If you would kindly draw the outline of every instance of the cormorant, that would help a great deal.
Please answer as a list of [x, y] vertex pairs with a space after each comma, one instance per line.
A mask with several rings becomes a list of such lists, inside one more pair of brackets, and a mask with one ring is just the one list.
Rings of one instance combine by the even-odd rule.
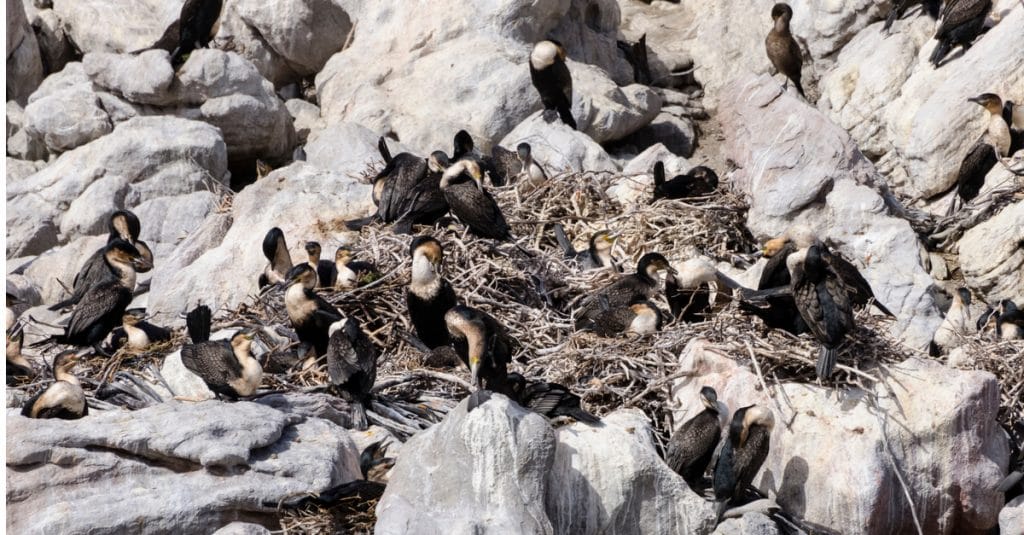
[[[507, 175], [495, 165], [493, 158], [482, 154], [475, 148], [475, 144], [470, 134], [466, 130], [461, 130], [454, 136], [453, 147], [453, 155], [450, 161], [453, 163], [464, 160], [470, 160], [475, 162], [480, 168], [483, 174], [489, 178], [493, 186], [498, 187], [504, 186], [511, 177]], [[500, 154], [502, 151], [509, 152], [499, 146], [495, 146], [492, 150], [492, 155], [496, 149]]]
[[316, 272], [306, 263], [295, 265], [288, 273], [284, 300], [288, 315], [301, 343], [312, 346], [317, 356], [325, 355], [329, 340], [329, 326], [343, 318], [339, 311], [332, 305], [314, 292], [318, 280]]
[[1024, 107], [1018, 106], [1013, 101], [1005, 100], [1003, 108], [1002, 116], [1009, 128], [1011, 141], [1007, 154], [1011, 155], [1024, 148]]
[[622, 276], [616, 281], [599, 290], [590, 297], [579, 314], [575, 323], [577, 330], [587, 327], [592, 326], [594, 321], [601, 312], [626, 307], [637, 302], [647, 300], [654, 296], [658, 288], [658, 273], [663, 270], [675, 275], [675, 270], [670, 266], [666, 258], [658, 253], [648, 253], [641, 257], [637, 265], [636, 273], [629, 275]]
[[507, 392], [507, 367], [511, 360], [513, 350], [512, 341], [505, 329], [500, 323], [488, 314], [480, 310], [462, 305], [456, 305], [445, 314], [445, 321], [454, 347], [459, 357], [471, 371], [472, 382], [477, 388], [498, 392]]
[[289, 271], [293, 266], [291, 257], [289, 253], [283, 232], [280, 228], [274, 227], [268, 231], [264, 238], [262, 247], [263, 253], [269, 262], [258, 280], [258, 287], [262, 289], [269, 286], [279, 284], [284, 282]]
[[394, 231], [401, 234], [410, 233], [413, 224], [422, 224], [431, 225], [448, 212], [448, 205], [439, 188], [442, 173], [449, 164], [449, 157], [442, 151], [435, 151], [427, 159], [408, 153], [400, 153], [392, 157], [388, 151], [385, 138], [381, 136], [378, 146], [386, 162], [385, 168], [378, 174], [374, 182], [373, 197], [378, 208], [375, 214], [367, 218], [347, 222], [346, 226], [352, 230], [358, 230], [367, 224], [377, 220], [387, 223], [394, 223]]
[[1000, 306], [998, 302], [995, 307], [987, 304], [986, 309], [980, 316], [976, 323], [976, 328], [979, 333], [983, 335], [987, 334], [990, 331], [995, 332], [997, 319], [1000, 313]]
[[666, 176], [663, 162], [659, 161], [655, 164], [653, 173], [654, 181], [654, 187], [653, 200], [656, 201], [661, 198], [674, 199], [698, 197], [711, 194], [718, 186], [718, 176], [713, 170], [704, 166], [696, 166], [684, 175], [677, 175], [671, 180], [666, 182]]
[[146, 321], [145, 309], [139, 308], [127, 309], [122, 316], [122, 326], [112, 331], [111, 338], [110, 351], [116, 351], [124, 347], [135, 350], [142, 350], [154, 343], [170, 340], [172, 334], [168, 329], [154, 325]]
[[962, 344], [961, 340], [968, 332], [968, 326], [973, 327], [970, 317], [971, 294], [966, 287], [957, 288], [949, 308], [942, 323], [937, 330], [933, 338], [934, 344], [944, 350], [949, 350]]
[[559, 417], [569, 417], [581, 422], [592, 425], [600, 424], [601, 419], [584, 410], [581, 406], [581, 398], [562, 385], [543, 381], [527, 381], [521, 374], [513, 372], [507, 375], [509, 397], [525, 408], [553, 420]]
[[566, 63], [566, 52], [562, 44], [557, 41], [549, 39], [536, 43], [531, 53], [529, 63], [532, 83], [539, 93], [544, 110], [545, 120], [552, 121], [553, 111], [557, 113], [561, 120], [572, 129], [577, 129], [577, 124], [572, 115], [572, 78]]
[[78, 379], [71, 371], [80, 358], [74, 351], [64, 351], [56, 356], [53, 363], [54, 382], [44, 390], [27, 401], [22, 410], [22, 416], [33, 418], [44, 418], [79, 419], [88, 414], [88, 405], [86, 401], [85, 394]]
[[846, 288], [839, 276], [824, 258], [828, 251], [822, 244], [814, 244], [807, 248], [791, 254], [786, 262], [791, 274], [791, 288], [798, 311], [811, 332], [821, 344], [816, 370], [819, 379], [827, 379], [831, 374], [836, 363], [837, 349], [845, 336], [854, 326], [851, 304]]
[[499, 207], [493, 197], [484, 189], [482, 172], [478, 164], [471, 160], [460, 160], [452, 164], [443, 174], [440, 186], [451, 212], [477, 236], [504, 241], [513, 241], [510, 229]]
[[791, 7], [785, 3], [777, 3], [772, 8], [771, 15], [774, 24], [772, 29], [766, 37], [765, 43], [767, 54], [774, 68], [793, 82], [801, 96], [805, 96], [801, 83], [802, 56], [799, 46], [790, 31], [790, 24], [793, 14]]
[[336, 252], [333, 267], [336, 274], [336, 282], [333, 286], [337, 289], [350, 289], [358, 286], [362, 286], [380, 278], [381, 274], [374, 264], [368, 262], [352, 260], [353, 254], [352, 249], [346, 246], [339, 246]]
[[420, 236], [413, 239], [410, 248], [410, 255], [412, 259], [411, 280], [406, 296], [407, 308], [418, 338], [430, 349], [448, 345], [450, 341], [444, 315], [457, 304], [456, 295], [451, 285], [441, 274], [443, 262], [443, 248], [439, 241], [429, 236]]
[[328, 330], [330, 336], [326, 356], [328, 374], [332, 388], [348, 401], [364, 404], [369, 401], [369, 395], [376, 379], [378, 350], [361, 329], [358, 321], [354, 318], [348, 318], [333, 323]]
[[548, 179], [548, 175], [541, 165], [533, 158], [531, 145], [524, 142], [517, 145], [517, 155], [522, 165], [522, 168], [516, 179], [522, 193], [527, 193], [543, 185]]
[[624, 307], [603, 310], [594, 316], [592, 328], [597, 335], [605, 337], [613, 337], [623, 333], [629, 334], [642, 335], [660, 331], [662, 327], [662, 313], [651, 301], [641, 301]]
[[997, 335], [1000, 340], [1019, 340], [1024, 339], [1024, 311], [1021, 311], [1013, 301], [1009, 299], [1005, 299], [1000, 302], [999, 310], [999, 314], [996, 320], [996, 329]]
[[250, 330], [241, 330], [234, 334], [230, 340], [210, 340], [212, 313], [207, 305], [199, 305], [186, 315], [186, 327], [192, 342], [181, 347], [181, 360], [185, 367], [202, 379], [217, 396], [222, 395], [234, 399], [253, 395], [259, 386], [262, 376], [262, 368], [258, 360], [251, 355], [251, 347], [254, 333]]
[[184, 63], [186, 56], [196, 49], [206, 47], [216, 34], [218, 23], [222, 9], [222, 0], [186, 0], [181, 10], [179, 20], [179, 43], [171, 55], [171, 65], [175, 70]]
[[495, 145], [491, 150], [490, 161], [491, 167], [494, 173], [491, 178], [492, 182], [495, 186], [510, 184], [524, 172], [523, 161], [518, 153], [504, 148], [499, 145]]
[[[80, 269], [72, 284], [72, 295], [67, 299], [48, 308], [52, 311], [59, 310], [77, 304], [89, 289], [106, 279], [112, 272], [110, 266], [104, 261], [105, 247], [102, 247], [87, 259]], [[143, 274], [152, 268], [153, 258], [152, 252], [144, 242], [138, 239], [141, 229], [140, 221], [133, 212], [126, 210], [117, 210], [110, 216], [109, 223], [108, 245], [118, 239], [123, 240], [135, 246], [141, 256], [149, 262], [144, 266], [140, 264], [135, 270]], [[131, 291], [135, 289], [133, 284]]]
[[719, 284], [731, 289], [739, 288], [739, 284], [722, 274], [705, 260], [698, 258], [692, 258], [683, 263], [677, 273], [669, 273], [665, 280], [665, 294], [671, 310], [672, 316], [685, 322], [698, 322], [707, 320], [712, 308], [710, 298], [712, 283]]
[[712, 387], [704, 386], [700, 391], [700, 397], [705, 409], [687, 421], [672, 434], [666, 447], [665, 461], [671, 469], [683, 477], [692, 490], [702, 486], [704, 473], [710, 463], [721, 434], [717, 393]]
[[35, 375], [34, 369], [22, 353], [24, 335], [23, 324], [19, 322], [7, 330], [6, 353], [6, 370], [7, 384], [12, 384], [15, 377], [30, 377]]
[[731, 499], [740, 497], [741, 493], [747, 489], [760, 469], [769, 452], [771, 432], [774, 426], [774, 416], [771, 410], [757, 405], [751, 405], [735, 411], [729, 428], [728, 437], [723, 446], [714, 470], [713, 484], [715, 497], [723, 506]]
[[[991, 93], [985, 93], [967, 100], [983, 106], [988, 113], [988, 125], [985, 133], [981, 136], [962, 161], [958, 171], [956, 186], [958, 198], [965, 204], [977, 197], [984, 183], [985, 177], [997, 163], [998, 158], [1008, 156], [1012, 141], [1009, 126], [1003, 116], [1003, 105], [999, 96]], [[958, 205], [954, 197], [947, 214], [952, 214]]]
[[318, 242], [312, 241], [307, 241], [305, 247], [308, 257], [308, 264], [317, 272], [319, 287], [324, 288], [331, 288], [335, 286], [335, 282], [338, 277], [338, 268], [335, 262], [321, 259], [321, 246]]
[[606, 230], [598, 231], [591, 236], [587, 250], [576, 251], [571, 242], [567, 237], [561, 224], [556, 222], [553, 226], [556, 239], [564, 252], [566, 259], [575, 261], [583, 271], [605, 267], [612, 267], [617, 271], [621, 271], [615, 264], [611, 254], [616, 237]]
[[984, 28], [984, 21], [992, 6], [992, 0], [949, 0], [942, 11], [942, 20], [934, 36], [938, 42], [930, 57], [930, 61], [935, 68], [939, 68], [943, 60], [954, 46], [962, 45], [965, 52], [969, 48], [976, 37], [981, 34]]
[[883, 27], [883, 32], [888, 32], [895, 20], [900, 19], [909, 7], [916, 4], [923, 4], [923, 10], [929, 14], [934, 19], [939, 18], [941, 0], [899, 0], [899, 3], [890, 10]]

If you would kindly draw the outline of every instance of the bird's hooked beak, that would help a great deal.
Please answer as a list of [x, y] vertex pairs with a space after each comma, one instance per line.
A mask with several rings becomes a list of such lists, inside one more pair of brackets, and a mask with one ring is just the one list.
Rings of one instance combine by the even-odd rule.
[[472, 172], [471, 176], [479, 190], [484, 192], [483, 179], [483, 173]]
[[482, 388], [481, 380], [479, 376], [479, 373], [481, 365], [481, 360], [479, 356], [470, 355], [469, 361], [471, 374], [471, 382], [475, 388], [480, 389]]
[[975, 103], [981, 105], [985, 105], [979, 97], [971, 97], [967, 99], [967, 102], [970, 102]]
[[132, 259], [131, 263], [136, 270], [143, 271], [147, 271], [153, 269], [153, 263], [148, 259], [144, 257], [140, 256]]

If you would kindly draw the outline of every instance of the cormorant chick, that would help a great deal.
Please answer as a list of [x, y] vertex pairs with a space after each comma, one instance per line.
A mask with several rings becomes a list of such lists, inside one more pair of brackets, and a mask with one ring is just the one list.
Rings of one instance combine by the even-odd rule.
[[55, 382], [38, 394], [27, 401], [22, 410], [22, 416], [33, 418], [45, 418], [78, 419], [88, 414], [88, 406], [84, 392], [77, 377], [70, 372], [78, 361], [79, 357], [74, 351], [64, 351], [56, 356], [53, 363], [53, 371]]
[[521, 374], [513, 372], [508, 374], [507, 378], [508, 382], [509, 397], [525, 408], [553, 420], [560, 417], [569, 417], [577, 421], [592, 425], [600, 424], [601, 419], [584, 410], [581, 406], [581, 398], [562, 385], [543, 381], [527, 381]]
[[823, 244], [814, 244], [789, 256], [787, 266], [791, 274], [791, 288], [798, 311], [811, 332], [821, 344], [816, 370], [819, 379], [826, 379], [831, 376], [837, 357], [837, 348], [845, 336], [854, 326], [851, 304], [845, 285], [823, 256], [827, 254]]
[[317, 272], [319, 287], [326, 288], [330, 288], [334, 287], [338, 276], [338, 270], [336, 263], [321, 259], [321, 246], [318, 242], [312, 241], [307, 241], [305, 247], [308, 257], [308, 264]]
[[999, 309], [999, 314], [996, 320], [996, 330], [998, 338], [1002, 340], [1019, 340], [1024, 339], [1024, 311], [1021, 311], [1013, 301], [1009, 299], [1005, 299], [1000, 302]]
[[777, 3], [772, 8], [771, 15], [774, 24], [765, 41], [767, 54], [774, 68], [793, 82], [801, 96], [805, 96], [801, 83], [802, 56], [799, 46], [790, 31], [790, 24], [793, 14], [792, 8], [787, 3]]
[[440, 185], [452, 213], [476, 235], [480, 237], [506, 241], [512, 240], [509, 226], [494, 198], [484, 189], [482, 172], [478, 164], [471, 160], [461, 160], [452, 164], [443, 174]]
[[250, 396], [256, 392], [262, 378], [262, 368], [257, 359], [252, 356], [251, 347], [254, 333], [250, 330], [242, 330], [234, 334], [230, 341], [224, 340], [211, 341], [210, 336], [212, 321], [212, 313], [207, 305], [199, 305], [186, 315], [186, 325], [192, 343], [183, 345], [181, 349], [181, 360], [185, 367], [202, 379], [217, 396], [223, 395], [233, 399]]
[[411, 273], [411, 280], [406, 296], [407, 308], [417, 336], [428, 348], [432, 349], [447, 345], [450, 341], [444, 315], [457, 304], [456, 295], [451, 285], [441, 274], [443, 263], [443, 248], [439, 241], [427, 235], [414, 238], [410, 246], [410, 255], [412, 260]]
[[947, 351], [962, 344], [962, 339], [968, 333], [967, 326], [973, 327], [970, 317], [971, 294], [966, 287], [957, 288], [949, 308], [942, 323], [937, 330], [932, 340], [938, 348]]
[[314, 292], [318, 280], [316, 272], [306, 263], [294, 266], [288, 273], [284, 302], [292, 325], [301, 343], [312, 346], [317, 356], [324, 356], [328, 346], [330, 325], [343, 319], [339, 311], [332, 305]]
[[712, 308], [710, 299], [711, 291], [711, 284], [719, 284], [732, 289], [739, 288], [739, 284], [722, 274], [713, 266], [701, 258], [692, 258], [683, 263], [680, 270], [676, 273], [671, 273], [666, 276], [665, 283], [666, 298], [670, 306], [672, 316], [685, 322], [698, 322], [707, 320]]
[[705, 409], [687, 421], [672, 434], [667, 444], [665, 459], [670, 468], [684, 478], [691, 489], [702, 487], [704, 473], [709, 465], [721, 435], [720, 417], [716, 390], [706, 385], [700, 392], [700, 397]]
[[352, 260], [353, 254], [352, 249], [346, 246], [341, 246], [336, 250], [335, 261], [333, 267], [336, 272], [336, 282], [334, 286], [337, 290], [349, 289], [364, 285], [379, 279], [381, 275], [375, 265], [369, 262], [357, 261]]
[[135, 308], [126, 310], [122, 317], [122, 326], [114, 330], [111, 335], [110, 351], [114, 352], [124, 347], [134, 350], [142, 350], [154, 343], [170, 340], [171, 333], [168, 329], [154, 325], [146, 321], [145, 309]]
[[774, 415], [770, 409], [756, 405], [752, 405], [735, 410], [729, 429], [728, 437], [722, 449], [714, 470], [713, 484], [715, 497], [724, 507], [730, 499], [738, 498], [750, 485], [766, 458], [770, 447], [770, 437], [774, 424]]
[[638, 335], [650, 334], [661, 330], [662, 326], [662, 313], [651, 301], [641, 301], [625, 307], [603, 310], [594, 317], [592, 328], [597, 335], [605, 337], [613, 337], [623, 333]]
[[368, 402], [370, 393], [376, 379], [378, 350], [360, 328], [359, 322], [354, 318], [347, 318], [332, 324], [329, 329], [330, 336], [326, 356], [328, 375], [333, 389], [348, 401], [364, 404]]
[[641, 257], [637, 265], [637, 270], [634, 274], [622, 276], [616, 281], [604, 287], [590, 297], [577, 318], [576, 323], [577, 330], [592, 326], [594, 321], [601, 312], [622, 308], [638, 302], [647, 300], [654, 296], [658, 288], [658, 273], [664, 271], [675, 275], [675, 270], [670, 266], [666, 258], [658, 253], [649, 253]]
[[930, 61], [936, 69], [941, 66], [943, 60], [954, 46], [962, 45], [965, 52], [971, 45], [977, 36], [981, 34], [984, 28], [984, 21], [992, 6], [992, 0], [948, 0], [942, 12], [942, 20], [933, 38], [938, 42], [930, 57]]
[[472, 382], [477, 388], [498, 392], [507, 392], [507, 365], [511, 362], [512, 352], [512, 341], [505, 329], [498, 321], [483, 311], [462, 305], [456, 305], [445, 314], [445, 321], [454, 347], [458, 355], [471, 371]]
[[175, 70], [184, 63], [186, 56], [196, 49], [207, 47], [216, 33], [222, 8], [222, 0], [186, 0], [181, 10], [179, 20], [179, 43], [171, 55], [171, 65]]
[[947, 214], [952, 214], [957, 208], [957, 198], [964, 204], [977, 197], [984, 183], [985, 177], [997, 163], [998, 158], [1008, 156], [1011, 145], [1011, 134], [1009, 126], [1003, 116], [1003, 104], [1000, 96], [990, 93], [985, 93], [967, 100], [983, 106], [988, 113], [988, 125], [985, 133], [981, 136], [962, 161], [957, 174], [957, 197], [953, 199]]
[[274, 227], [266, 233], [262, 246], [263, 253], [269, 262], [258, 280], [258, 287], [262, 289], [269, 286], [283, 283], [289, 271], [293, 266], [291, 257], [289, 253], [283, 232], [280, 228]]
[[520, 185], [520, 192], [527, 193], [543, 185], [548, 179], [548, 175], [541, 165], [533, 158], [531, 145], [524, 142], [517, 145], [517, 155], [522, 165], [522, 169], [517, 176], [517, 181]]
[[555, 223], [553, 227], [556, 239], [564, 252], [566, 259], [575, 261], [579, 266], [581, 270], [588, 270], [606, 267], [613, 267], [616, 271], [620, 271], [614, 262], [611, 253], [616, 237], [606, 230], [598, 231], [591, 236], [587, 250], [576, 251], [571, 242], [565, 234], [564, 229], [560, 223]]
[[554, 40], [545, 40], [536, 43], [531, 53], [529, 63], [532, 83], [539, 93], [544, 110], [544, 119], [550, 122], [553, 116], [555, 112], [563, 123], [576, 130], [578, 125], [572, 115], [572, 78], [566, 63], [566, 52], [562, 44]]
[[718, 188], [718, 176], [713, 170], [704, 166], [696, 166], [684, 175], [678, 175], [669, 181], [665, 180], [666, 176], [663, 162], [659, 161], [655, 164], [653, 173], [654, 181], [654, 187], [653, 200], [656, 201], [661, 198], [676, 199], [698, 197], [709, 195]]

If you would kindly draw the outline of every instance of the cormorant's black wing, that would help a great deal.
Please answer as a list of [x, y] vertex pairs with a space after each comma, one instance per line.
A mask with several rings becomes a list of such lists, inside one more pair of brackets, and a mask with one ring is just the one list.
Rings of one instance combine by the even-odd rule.
[[69, 341], [73, 341], [86, 334], [96, 323], [112, 316], [116, 316], [115, 321], [119, 321], [124, 311], [132, 300], [132, 291], [113, 281], [108, 281], [87, 291], [73, 311], [66, 329], [66, 337]]
[[613, 337], [623, 332], [629, 327], [636, 315], [630, 307], [620, 307], [598, 313], [593, 319], [592, 328], [596, 334], [605, 337]]
[[145, 332], [151, 343], [159, 342], [169, 340], [171, 336], [171, 332], [167, 329], [147, 322], [141, 322], [136, 326]]
[[229, 382], [242, 377], [242, 368], [234, 354], [229, 342], [222, 340], [204, 342], [199, 344], [185, 344], [181, 350], [181, 360], [185, 367], [200, 377], [215, 392], [233, 391]]
[[702, 475], [710, 461], [721, 434], [717, 415], [708, 410], [704, 410], [683, 424], [670, 438], [667, 446], [665, 460], [669, 467], [689, 481]]
[[827, 249], [823, 249], [823, 257], [847, 288], [850, 299], [853, 303], [860, 305], [866, 305], [870, 300], [875, 299], [874, 303], [885, 315], [894, 316], [891, 312], [876, 299], [868, 282], [854, 265], [838, 254], [834, 254]]
[[393, 158], [382, 173], [386, 177], [378, 208], [378, 214], [384, 222], [390, 223], [399, 219], [408, 208], [415, 194], [416, 187], [428, 170], [426, 160], [408, 153], [400, 153]]
[[510, 239], [510, 229], [500, 209], [494, 199], [486, 192], [479, 189], [475, 184], [465, 182], [450, 185], [445, 192], [445, 197], [448, 202], [451, 212], [456, 216], [475, 234], [481, 237], [502, 240]]
[[984, 182], [985, 177], [997, 162], [994, 148], [982, 140], [975, 144], [962, 162], [958, 172], [957, 185], [957, 195], [966, 202], [972, 200], [977, 197]]

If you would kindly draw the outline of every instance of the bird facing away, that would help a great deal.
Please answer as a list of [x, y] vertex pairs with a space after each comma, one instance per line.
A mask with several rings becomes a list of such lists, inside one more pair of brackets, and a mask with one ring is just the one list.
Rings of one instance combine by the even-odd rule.
[[417, 336], [428, 348], [433, 349], [449, 344], [450, 340], [444, 315], [457, 304], [456, 295], [451, 285], [442, 275], [444, 250], [439, 241], [429, 236], [420, 236], [412, 240], [410, 247], [411, 265], [411, 281], [406, 294], [407, 309]]
[[176, 69], [184, 63], [186, 56], [196, 49], [207, 47], [217, 31], [222, 8], [222, 0], [186, 0], [181, 10], [179, 20], [179, 43], [171, 55], [171, 66]]
[[770, 409], [755, 404], [739, 409], [734, 413], [729, 428], [727, 439], [723, 446], [714, 470], [713, 483], [715, 499], [725, 504], [733, 498], [737, 498], [748, 488], [767, 457], [770, 447], [770, 437], [774, 424], [774, 415]]
[[210, 340], [212, 314], [208, 306], [200, 305], [186, 315], [186, 326], [192, 343], [183, 345], [181, 349], [181, 360], [185, 367], [202, 379], [217, 396], [226, 396], [232, 399], [254, 395], [259, 386], [262, 376], [262, 368], [257, 359], [252, 356], [251, 347], [254, 333], [250, 330], [242, 330], [234, 334], [230, 340]]
[[349, 402], [365, 403], [369, 401], [370, 392], [376, 379], [378, 350], [361, 329], [358, 321], [354, 318], [347, 318], [334, 323], [329, 328], [330, 338], [326, 356], [328, 375], [333, 389]]
[[692, 258], [682, 263], [678, 271], [667, 275], [665, 281], [665, 293], [673, 317], [686, 322], [698, 322], [707, 320], [712, 310], [711, 298], [712, 284], [716, 285], [716, 292], [719, 284], [729, 288], [739, 288], [738, 284], [722, 274], [712, 265], [703, 259], [699, 258]]
[[566, 235], [564, 229], [560, 223], [554, 223], [553, 228], [556, 239], [565, 254], [565, 258], [576, 262], [581, 270], [598, 269], [604, 267], [613, 267], [618, 271], [610, 252], [614, 246], [616, 237], [606, 230], [599, 231], [592, 234], [588, 244], [588, 248], [580, 251], [576, 250]]
[[953, 214], [958, 204], [966, 203], [977, 197], [984, 183], [985, 177], [997, 163], [998, 158], [1008, 156], [1011, 146], [1011, 134], [1010, 129], [1003, 115], [1003, 104], [1000, 96], [990, 93], [985, 93], [967, 100], [983, 106], [987, 113], [987, 127], [985, 131], [963, 159], [958, 170], [956, 183], [957, 197], [953, 199], [947, 214]]
[[592, 425], [600, 424], [600, 419], [582, 408], [580, 397], [573, 393], [563, 385], [541, 381], [527, 381], [521, 374], [513, 372], [508, 374], [508, 393], [509, 397], [525, 408], [553, 420], [560, 417], [569, 417], [577, 421]]
[[263, 253], [268, 263], [258, 280], [258, 287], [262, 289], [269, 286], [283, 283], [289, 271], [293, 266], [291, 257], [289, 253], [283, 231], [278, 226], [269, 230], [265, 236], [262, 246]]
[[329, 288], [334, 287], [338, 274], [335, 262], [321, 259], [322, 249], [320, 243], [313, 241], [309, 241], [305, 243], [305, 248], [308, 258], [308, 264], [317, 272], [318, 278], [318, 286], [322, 288]]
[[506, 241], [512, 240], [509, 226], [496, 201], [484, 188], [482, 171], [477, 163], [471, 160], [461, 160], [452, 164], [443, 174], [440, 185], [452, 213], [476, 235], [480, 237]]
[[666, 449], [665, 459], [670, 468], [684, 478], [692, 490], [702, 487], [704, 474], [711, 461], [721, 435], [720, 416], [716, 390], [706, 385], [700, 392], [700, 399], [705, 409], [685, 422], [670, 436]]
[[665, 199], [677, 199], [699, 197], [708, 195], [714, 192], [718, 186], [718, 176], [713, 170], [704, 166], [696, 166], [684, 175], [678, 175], [666, 182], [664, 162], [657, 161], [653, 171], [654, 185], [653, 200]]
[[929, 59], [935, 68], [939, 68], [953, 47], [961, 45], [965, 52], [983, 30], [985, 19], [992, 7], [992, 0], [948, 0], [941, 14], [942, 18], [934, 36], [937, 43]]
[[545, 40], [536, 43], [531, 53], [529, 63], [532, 83], [539, 93], [544, 110], [545, 120], [552, 121], [555, 112], [563, 123], [573, 129], [577, 129], [577, 124], [572, 114], [572, 78], [566, 62], [566, 52], [562, 44], [554, 40]]
[[767, 54], [774, 68], [792, 81], [801, 96], [805, 96], [801, 83], [802, 58], [800, 49], [790, 30], [790, 24], [793, 14], [792, 8], [788, 4], [778, 3], [772, 7], [771, 15], [773, 22], [773, 28], [766, 37], [765, 44]]
[[382, 276], [375, 265], [369, 262], [353, 260], [354, 252], [349, 246], [340, 246], [335, 253], [334, 269], [336, 282], [333, 286], [339, 290], [349, 289], [364, 285], [378, 279]]
[[55, 382], [38, 394], [27, 401], [22, 410], [22, 417], [37, 418], [79, 419], [88, 414], [88, 406], [83, 389], [77, 377], [71, 371], [80, 358], [74, 351], [64, 351], [56, 356], [53, 363], [53, 373]]
[[823, 244], [816, 244], [791, 254], [787, 260], [787, 266], [791, 274], [791, 288], [798, 311], [811, 332], [821, 345], [816, 370], [819, 379], [826, 379], [831, 376], [837, 359], [838, 347], [846, 335], [854, 326], [851, 304], [845, 285], [823, 257], [827, 252]]
[[329, 340], [329, 326], [343, 318], [339, 311], [332, 305], [314, 292], [318, 279], [316, 272], [306, 263], [295, 265], [288, 273], [284, 298], [286, 310], [292, 325], [301, 343], [314, 349], [316, 357], [325, 355]]
[[146, 321], [145, 309], [139, 308], [127, 309], [122, 317], [122, 326], [112, 331], [110, 350], [116, 351], [124, 347], [134, 350], [142, 350], [154, 343], [170, 340], [172, 334], [168, 329], [154, 325]]
[[496, 392], [507, 392], [507, 368], [512, 356], [512, 341], [505, 329], [500, 323], [488, 314], [480, 310], [462, 305], [456, 305], [445, 314], [445, 321], [454, 347], [458, 356], [470, 370], [473, 384], [479, 389], [484, 389]]
[[656, 253], [649, 253], [641, 257], [637, 265], [637, 271], [633, 274], [622, 276], [617, 280], [601, 289], [589, 297], [579, 314], [575, 323], [577, 330], [593, 327], [593, 323], [602, 312], [626, 307], [632, 304], [649, 299], [655, 295], [659, 282], [658, 275], [662, 270], [675, 275], [675, 271], [662, 254]]

